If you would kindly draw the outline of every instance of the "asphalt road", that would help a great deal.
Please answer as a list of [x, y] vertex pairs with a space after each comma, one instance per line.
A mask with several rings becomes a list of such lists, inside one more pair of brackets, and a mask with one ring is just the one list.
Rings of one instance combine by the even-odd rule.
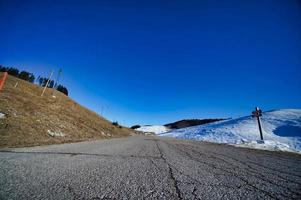
[[254, 150], [223, 145], [181, 140], [151, 136], [134, 136], [126, 138], [87, 142], [39, 147], [4, 150], [0, 150], [0, 199], [137, 199], [278, 199], [301, 199], [301, 156], [294, 154]]

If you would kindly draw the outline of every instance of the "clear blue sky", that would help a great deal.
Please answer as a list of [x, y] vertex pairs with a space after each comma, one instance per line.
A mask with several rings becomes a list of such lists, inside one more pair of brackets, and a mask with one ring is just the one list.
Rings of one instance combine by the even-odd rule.
[[112, 120], [117, 120], [124, 125], [143, 124], [161, 124], [185, 118], [230, 117], [248, 115], [257, 104], [264, 110], [283, 108], [301, 108], [301, 2], [296, 0], [238, 0], [218, 1], [212, 0], [184, 1], [140, 1], [91, 1], [66, 0], [50, 1], [0, 0], [0, 65], [12, 66], [31, 71], [38, 75], [48, 75], [52, 69], [63, 68], [62, 82], [69, 89], [71, 97], [83, 105], [99, 113], [104, 105], [104, 116]]

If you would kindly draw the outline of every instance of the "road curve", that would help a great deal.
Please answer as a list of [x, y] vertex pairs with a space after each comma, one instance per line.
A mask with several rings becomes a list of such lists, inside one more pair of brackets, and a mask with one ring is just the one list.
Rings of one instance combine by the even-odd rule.
[[301, 156], [296, 154], [264, 151], [200, 142], [179, 140], [152, 136], [133, 136], [127, 138], [38, 147], [0, 150], [0, 199], [132, 199], [286, 199], [301, 199]]

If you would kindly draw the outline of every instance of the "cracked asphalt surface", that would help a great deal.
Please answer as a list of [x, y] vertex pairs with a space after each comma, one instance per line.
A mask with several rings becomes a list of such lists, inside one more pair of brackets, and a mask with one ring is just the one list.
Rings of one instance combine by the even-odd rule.
[[301, 199], [301, 156], [296, 154], [255, 150], [224, 145], [151, 136], [133, 136], [127, 138], [38, 147], [0, 150], [0, 199], [132, 199]]

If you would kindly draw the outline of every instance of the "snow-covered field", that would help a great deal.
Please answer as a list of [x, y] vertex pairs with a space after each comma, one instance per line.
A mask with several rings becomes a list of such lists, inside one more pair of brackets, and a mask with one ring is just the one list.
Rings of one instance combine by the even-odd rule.
[[171, 130], [166, 127], [162, 125], [150, 125], [148, 126], [143, 126], [135, 130], [141, 131], [147, 133], [161, 134], [167, 132]]
[[283, 109], [279, 110], [275, 110], [267, 112], [264, 112], [261, 118], [262, 126], [263, 130], [264, 144], [257, 142], [260, 138], [258, 127], [256, 119], [249, 116], [239, 118], [220, 122], [213, 123], [208, 125], [203, 125], [185, 128], [183, 129], [173, 130], [169, 132], [161, 134], [161, 136], [166, 136], [187, 139], [207, 141], [211, 142], [232, 144], [245, 147], [273, 150], [292, 151], [301, 153], [301, 109]]

